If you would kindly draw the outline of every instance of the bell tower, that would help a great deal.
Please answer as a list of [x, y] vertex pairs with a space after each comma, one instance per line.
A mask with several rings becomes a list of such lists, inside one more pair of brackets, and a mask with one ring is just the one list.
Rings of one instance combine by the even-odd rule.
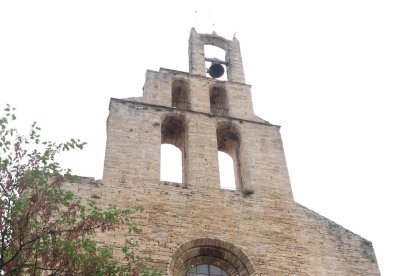
[[[215, 72], [222, 70], [220, 66], [226, 66], [227, 76], [228, 81], [241, 83], [245, 83], [244, 73], [239, 42], [234, 36], [232, 40], [228, 40], [215, 34], [198, 34], [194, 28], [192, 28], [190, 33], [189, 44], [189, 72], [195, 75], [206, 76], [205, 60], [213, 63], [207, 72], [214, 78], [220, 77], [222, 75]], [[210, 45], [218, 47], [225, 51], [225, 61], [215, 58], [205, 57], [204, 48], [205, 45]]]
[[[143, 229], [139, 236], [141, 247], [153, 258], [153, 265], [165, 275], [173, 276], [184, 275], [270, 275], [380, 275], [372, 246], [370, 242], [295, 202], [292, 194], [279, 126], [270, 124], [254, 114], [251, 96], [251, 86], [245, 83], [244, 73], [239, 41], [235, 38], [229, 40], [215, 34], [200, 34], [193, 28], [190, 33], [189, 44], [189, 73], [162, 68], [158, 71], [147, 70], [142, 98], [111, 99], [107, 124], [107, 145], [101, 192], [102, 203], [128, 207], [141, 204], [146, 210], [136, 219]], [[177, 183], [160, 180], [161, 144], [172, 144], [181, 152], [182, 181]], [[221, 189], [219, 174], [218, 152], [223, 152], [229, 155], [233, 161], [236, 189]], [[206, 57], [204, 53], [204, 45], [217, 46], [225, 51], [225, 60]], [[116, 234], [111, 238], [121, 244], [129, 234]], [[226, 81], [219, 80], [219, 75], [224, 73], [228, 75]], [[212, 64], [206, 69], [206, 61]]]

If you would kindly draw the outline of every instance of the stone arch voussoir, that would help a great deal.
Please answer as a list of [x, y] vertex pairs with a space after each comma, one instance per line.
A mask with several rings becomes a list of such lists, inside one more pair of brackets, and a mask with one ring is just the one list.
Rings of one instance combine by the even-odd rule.
[[187, 271], [193, 266], [200, 264], [211, 264], [220, 267], [228, 272], [232, 276], [238, 275], [245, 276], [255, 275], [255, 267], [243, 250], [236, 246], [228, 242], [219, 239], [211, 238], [197, 238], [184, 243], [177, 248], [176, 251], [171, 258], [167, 270], [167, 276], [184, 276]]

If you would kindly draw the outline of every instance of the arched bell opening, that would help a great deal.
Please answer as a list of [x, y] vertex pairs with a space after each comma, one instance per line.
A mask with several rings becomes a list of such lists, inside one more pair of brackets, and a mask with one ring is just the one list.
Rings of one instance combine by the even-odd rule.
[[189, 110], [191, 109], [190, 98], [190, 86], [188, 82], [188, 81], [181, 79], [177, 79], [172, 82], [172, 101], [171, 106], [180, 109], [185, 110]]
[[[225, 72], [219, 80], [225, 80], [234, 82], [245, 83], [244, 72], [239, 43], [235, 35], [231, 41], [222, 37], [213, 32], [212, 34], [201, 34], [196, 32], [195, 28], [192, 28], [190, 33], [189, 46], [189, 72], [192, 74], [210, 77], [210, 74], [206, 74], [207, 70], [211, 67], [211, 59], [220, 59], [220, 64], [224, 67]], [[216, 49], [219, 53], [215, 52], [211, 53], [212, 49]]]
[[[188, 133], [187, 124], [184, 116], [177, 114], [168, 114], [163, 120], [161, 126], [161, 145], [165, 144], [169, 144], [174, 146], [181, 151], [181, 158], [175, 158], [175, 161], [173, 160], [170, 162], [181, 162], [181, 183], [186, 186], [187, 182], [188, 168], [187, 152], [188, 144], [187, 140]], [[166, 156], [161, 155], [161, 164]], [[161, 148], [161, 154], [165, 153], [163, 148]], [[168, 164], [165, 165], [168, 166]]]
[[227, 92], [225, 88], [221, 86], [212, 86], [209, 91], [210, 103], [210, 110], [212, 114], [225, 116], [229, 116], [229, 112], [228, 99]]
[[224, 81], [228, 80], [227, 72], [226, 51], [218, 46], [212, 45], [204, 45], [205, 64], [206, 68], [207, 76], [216, 79]]
[[[240, 134], [236, 128], [232, 124], [228, 123], [223, 123], [218, 126], [216, 131], [217, 139], [217, 147], [219, 152], [224, 152], [232, 158], [233, 162], [233, 168], [235, 185], [235, 189], [242, 191], [244, 190], [244, 184], [242, 176], [243, 166], [241, 158], [241, 138]], [[225, 183], [220, 183], [221, 188]]]

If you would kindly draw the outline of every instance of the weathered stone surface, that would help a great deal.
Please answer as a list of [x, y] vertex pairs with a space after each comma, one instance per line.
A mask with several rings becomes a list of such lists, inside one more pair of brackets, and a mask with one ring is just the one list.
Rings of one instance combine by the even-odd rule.
[[[190, 70], [192, 74], [165, 69], [147, 72], [143, 98], [112, 99], [107, 124], [107, 142], [103, 181], [99, 184], [84, 178], [80, 183], [67, 183], [68, 187], [85, 198], [95, 198], [102, 204], [114, 204], [125, 207], [142, 204], [146, 211], [135, 218], [142, 227], [142, 234], [138, 236], [143, 249], [149, 253], [154, 261], [154, 265], [166, 275], [181, 275], [186, 268], [201, 263], [210, 263], [221, 267], [233, 275], [304, 275], [380, 275], [373, 248], [370, 242], [312, 211], [294, 202], [279, 129], [254, 115], [252, 106], [250, 86], [245, 84], [239, 47], [236, 39], [231, 43], [233, 68], [233, 81], [224, 82], [205, 77], [202, 44], [199, 34], [192, 30], [190, 40]], [[160, 146], [162, 141], [176, 144], [183, 153], [184, 183], [173, 183], [160, 181]], [[226, 148], [238, 165], [238, 183], [236, 191], [220, 189], [218, 166], [218, 150]], [[210, 107], [209, 90], [213, 86], [223, 87], [228, 111], [228, 116], [214, 115]], [[127, 235], [122, 232], [109, 234], [109, 241], [121, 245]], [[167, 126], [172, 122], [180, 127], [177, 133]], [[187, 94], [182, 98], [179, 94], [181, 83]], [[188, 100], [187, 104], [179, 104], [180, 99]], [[108, 237], [100, 237], [107, 241]]]

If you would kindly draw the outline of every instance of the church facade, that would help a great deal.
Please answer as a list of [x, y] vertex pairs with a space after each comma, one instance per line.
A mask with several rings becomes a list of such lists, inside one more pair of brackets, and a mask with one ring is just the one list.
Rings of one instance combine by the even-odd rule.
[[[107, 143], [103, 178], [101, 182], [70, 183], [72, 190], [84, 197], [94, 197], [103, 204], [115, 204], [120, 207], [130, 207], [140, 203], [146, 210], [135, 218], [143, 231], [137, 236], [141, 246], [153, 259], [153, 265], [165, 275], [241, 275], [380, 275], [373, 247], [370, 242], [294, 201], [279, 128], [256, 116], [253, 111], [250, 86], [245, 81], [239, 42], [236, 38], [229, 40], [215, 34], [201, 34], [192, 28], [189, 40], [189, 73], [162, 68], [158, 71], [147, 71], [142, 98], [111, 99], [107, 124]], [[180, 149], [182, 160], [182, 183], [160, 181], [161, 144], [171, 144]], [[218, 152], [225, 152], [233, 160], [235, 180], [235, 190], [222, 189], [220, 185]], [[225, 60], [206, 57], [204, 51], [205, 45], [216, 46], [225, 51]], [[122, 245], [126, 235], [110, 234], [109, 240]], [[206, 63], [212, 65], [206, 74]]]

